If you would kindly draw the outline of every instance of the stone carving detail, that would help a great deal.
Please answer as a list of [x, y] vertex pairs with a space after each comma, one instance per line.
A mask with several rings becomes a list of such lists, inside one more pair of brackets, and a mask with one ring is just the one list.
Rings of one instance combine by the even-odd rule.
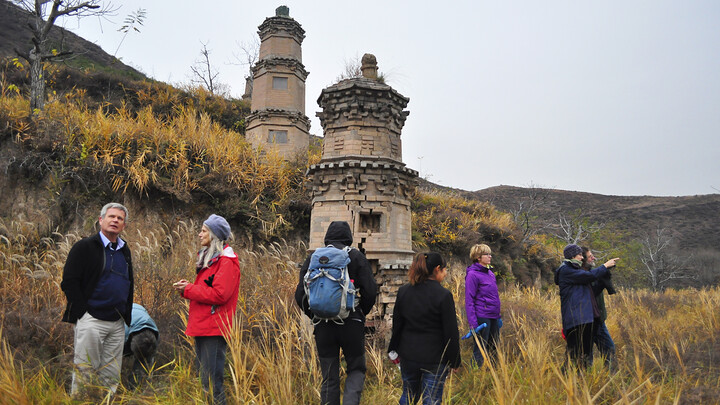
[[301, 62], [294, 58], [272, 57], [258, 61], [252, 68], [252, 72], [254, 75], [258, 75], [263, 71], [276, 71], [278, 67], [282, 67], [283, 73], [292, 72], [298, 75], [301, 80], [305, 81], [309, 73]]
[[258, 28], [258, 34], [261, 40], [261, 41], [272, 34], [286, 33], [300, 43], [301, 43], [305, 37], [305, 30], [300, 25], [300, 24], [290, 17], [278, 16], [267, 18]]

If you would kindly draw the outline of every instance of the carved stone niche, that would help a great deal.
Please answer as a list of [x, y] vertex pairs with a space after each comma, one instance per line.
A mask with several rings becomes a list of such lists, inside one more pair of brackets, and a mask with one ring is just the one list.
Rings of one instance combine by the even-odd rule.
[[359, 227], [358, 232], [363, 233], [371, 234], [373, 233], [384, 232], [384, 222], [383, 213], [370, 211], [371, 212], [361, 212], [359, 220]]

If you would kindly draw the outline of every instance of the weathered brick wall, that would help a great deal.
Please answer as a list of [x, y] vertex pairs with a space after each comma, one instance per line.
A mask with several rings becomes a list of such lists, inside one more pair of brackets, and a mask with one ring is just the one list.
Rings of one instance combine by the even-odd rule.
[[412, 259], [411, 220], [410, 200], [416, 186], [417, 172], [402, 164], [401, 131], [409, 112], [403, 110], [409, 101], [389, 86], [367, 78], [355, 78], [342, 81], [323, 90], [318, 102], [323, 110], [318, 113], [325, 136], [321, 163], [309, 167], [308, 174], [313, 207], [311, 223], [310, 250], [324, 245], [324, 235], [329, 223], [335, 220], [347, 220], [353, 231], [354, 245], [364, 251], [373, 268], [375, 278], [379, 285], [379, 293], [376, 308], [371, 317], [370, 323], [390, 320], [398, 288], [406, 282], [408, 269]]

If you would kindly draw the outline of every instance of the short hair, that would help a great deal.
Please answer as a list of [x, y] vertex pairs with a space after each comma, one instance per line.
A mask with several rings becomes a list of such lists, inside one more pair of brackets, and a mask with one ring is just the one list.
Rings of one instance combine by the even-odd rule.
[[129, 220], [129, 212], [127, 208], [123, 205], [118, 203], [111, 202], [102, 207], [100, 214], [100, 218], [104, 218], [106, 214], [109, 209], [118, 209], [124, 211], [125, 215], [125, 222], [127, 223]]
[[482, 255], [491, 253], [491, 250], [489, 246], [485, 244], [476, 244], [471, 248], [469, 257], [473, 262], [477, 262]]

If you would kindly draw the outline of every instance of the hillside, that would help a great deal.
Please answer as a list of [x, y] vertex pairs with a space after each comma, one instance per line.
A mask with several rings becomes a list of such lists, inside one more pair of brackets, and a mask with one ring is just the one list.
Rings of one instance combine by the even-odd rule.
[[716, 250], [720, 243], [720, 194], [674, 197], [630, 196], [614, 196], [549, 189], [534, 190], [526, 188], [507, 186], [497, 186], [473, 192], [461, 192], [464, 197], [490, 202], [500, 209], [509, 212], [517, 209], [521, 202], [527, 202], [531, 193], [535, 192], [541, 195], [542, 199], [535, 212], [539, 219], [550, 222], [557, 222], [559, 214], [569, 215], [578, 209], [592, 222], [610, 224], [633, 235], [637, 236], [660, 227], [670, 230], [681, 249], [695, 250], [709, 247]]
[[[319, 145], [289, 164], [263, 160], [244, 140], [245, 117], [249, 114], [249, 102], [213, 96], [200, 88], [180, 89], [152, 80], [137, 80], [110, 67], [119, 63], [96, 46], [59, 28], [58, 34], [75, 38], [78, 48], [93, 50], [83, 55], [96, 61], [93, 68], [50, 64], [47, 74], [51, 105], [39, 120], [29, 120], [23, 94], [28, 94], [27, 70], [10, 63], [0, 67], [4, 85], [0, 106], [0, 186], [16, 197], [0, 200], [0, 220], [21, 220], [43, 225], [40, 233], [87, 231], [96, 207], [111, 199], [126, 202], [149, 229], [216, 212], [229, 218], [247, 246], [283, 238], [306, 240], [311, 205], [303, 184], [306, 165], [319, 157]], [[612, 246], [630, 245], [637, 237], [660, 226], [669, 229], [683, 253], [702, 251], [709, 260], [703, 267], [713, 272], [720, 260], [720, 195], [681, 197], [622, 197], [556, 190], [500, 186], [473, 192], [443, 187], [420, 179], [420, 192], [413, 201], [413, 243], [415, 250], [436, 250], [464, 262], [471, 244], [486, 243], [493, 248], [497, 273], [509, 282], [538, 286], [552, 284], [552, 269], [556, 266], [558, 242], [549, 238], [529, 240], [509, 216], [534, 193], [540, 198], [531, 215], [543, 225], [556, 223], [559, 215], [581, 215], [589, 221], [607, 224], [607, 229], [623, 233]], [[27, 16], [5, 0], [0, 0], [0, 29], [4, 50], [22, 47], [21, 22]], [[637, 285], [638, 280], [626, 280], [628, 284]], [[551, 232], [546, 226], [540, 233]]]
[[[61, 27], [55, 26], [50, 30], [50, 42], [59, 49], [62, 43], [62, 49], [72, 50], [73, 54], [64, 61], [71, 66], [87, 68], [87, 67], [100, 68], [124, 72], [136, 78], [143, 78], [144, 75], [106, 52], [97, 45]], [[15, 50], [28, 51], [32, 45], [30, 32], [27, 26], [31, 20], [31, 15], [8, 0], [0, 0], [0, 49], [0, 59], [8, 57], [13, 58], [18, 56]]]

